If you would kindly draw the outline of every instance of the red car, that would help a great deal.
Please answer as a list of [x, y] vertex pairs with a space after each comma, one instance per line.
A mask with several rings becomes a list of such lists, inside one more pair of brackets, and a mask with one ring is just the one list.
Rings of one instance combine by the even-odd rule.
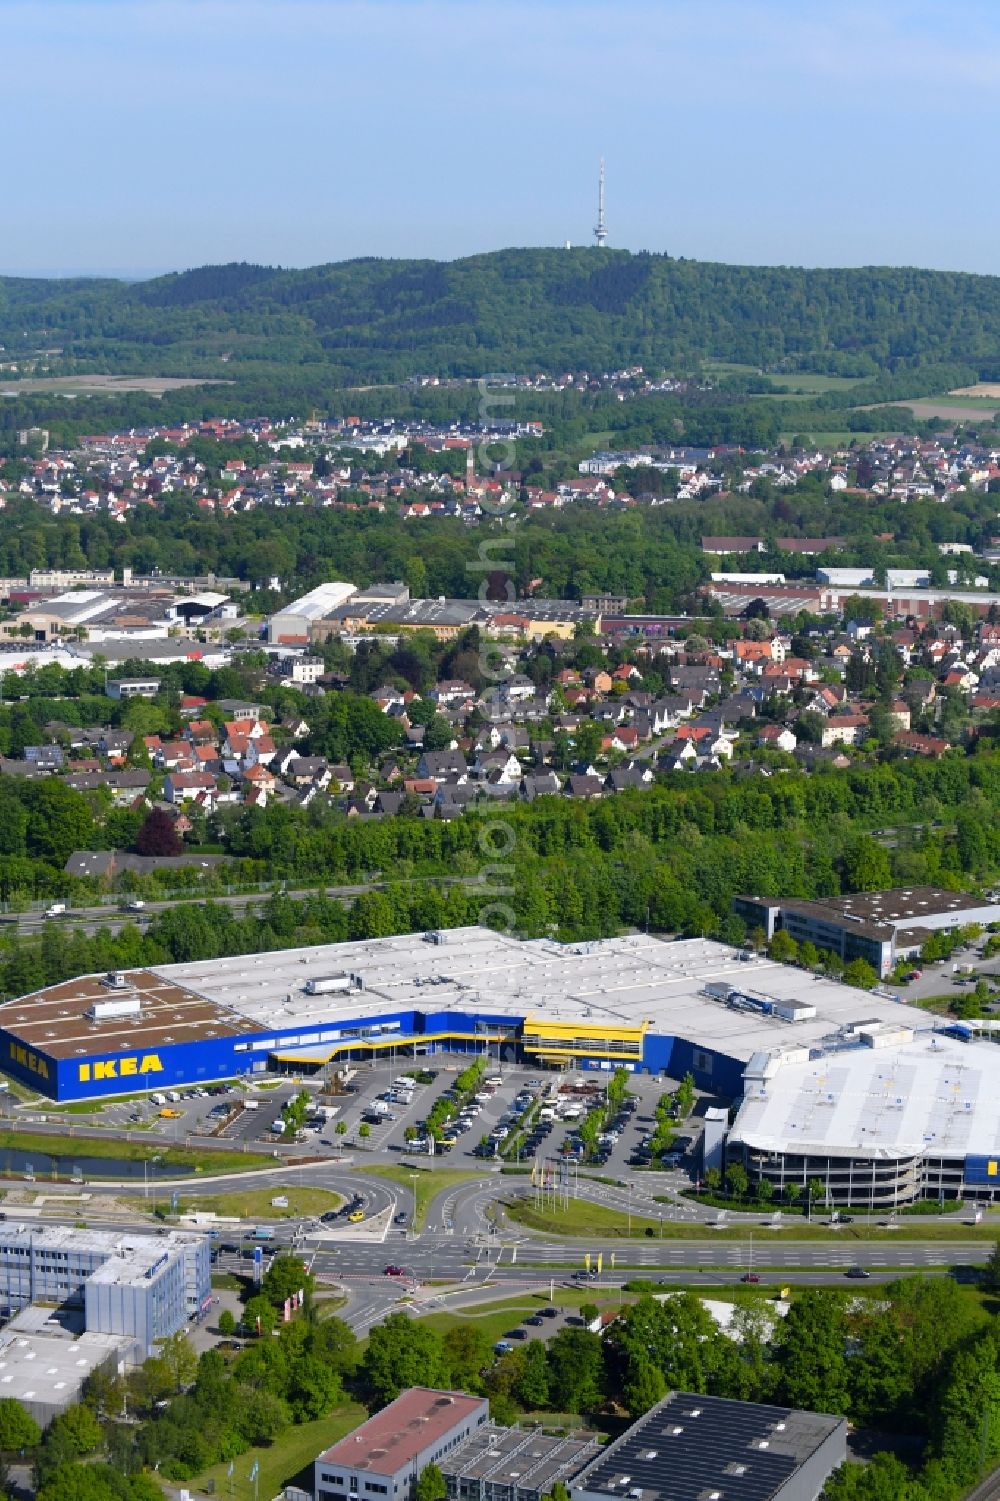
[[742, 1283], [759, 1284], [760, 1282], [760, 1276], [756, 1273], [748, 1271], [741, 1278]]
[[406, 1275], [403, 1268], [394, 1264], [388, 1264], [384, 1270], [384, 1275], [391, 1276], [397, 1277]]

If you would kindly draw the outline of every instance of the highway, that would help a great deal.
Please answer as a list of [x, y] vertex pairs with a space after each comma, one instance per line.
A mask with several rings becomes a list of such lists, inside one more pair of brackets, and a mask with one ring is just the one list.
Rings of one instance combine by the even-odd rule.
[[[324, 887], [315, 885], [286, 889], [277, 883], [272, 890], [235, 893], [200, 893], [195, 890], [173, 898], [147, 901], [140, 912], [127, 912], [119, 905], [109, 903], [70, 907], [66, 914], [46, 919], [43, 909], [0, 915], [0, 926], [15, 927], [25, 936], [37, 935], [51, 925], [73, 926], [91, 934], [98, 930], [116, 932], [127, 923], [137, 924], [142, 930], [147, 927], [151, 918], [180, 905], [210, 902], [227, 907], [236, 915], [243, 915], [247, 910], [260, 907], [276, 894], [299, 900], [314, 896], [320, 891], [327, 896], [348, 900], [368, 892], [388, 889], [389, 880], [381, 879]], [[484, 876], [456, 876], [416, 877], [392, 884], [407, 884], [418, 881], [423, 887], [428, 884], [444, 886], [456, 884], [473, 886], [482, 882]]]

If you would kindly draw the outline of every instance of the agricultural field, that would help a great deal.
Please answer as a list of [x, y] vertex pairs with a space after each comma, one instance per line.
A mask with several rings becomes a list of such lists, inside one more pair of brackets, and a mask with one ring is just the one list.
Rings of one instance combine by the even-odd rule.
[[93, 374], [82, 374], [74, 376], [29, 378], [15, 381], [8, 379], [0, 383], [0, 395], [11, 397], [26, 394], [59, 394], [69, 397], [139, 393], [160, 397], [167, 392], [199, 385], [232, 384], [232, 382], [200, 377], [172, 377]]

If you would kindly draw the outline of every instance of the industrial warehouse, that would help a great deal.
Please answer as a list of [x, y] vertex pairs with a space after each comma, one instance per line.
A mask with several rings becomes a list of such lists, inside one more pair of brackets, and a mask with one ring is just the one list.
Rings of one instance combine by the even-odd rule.
[[62, 1102], [274, 1073], [316, 1074], [352, 1059], [486, 1051], [556, 1069], [626, 1069], [679, 1078], [690, 1072], [699, 1089], [739, 1107], [729, 1134], [728, 1153], [777, 1186], [820, 1179], [831, 1203], [901, 1204], [931, 1192], [992, 1198], [1000, 1184], [1000, 1051], [968, 1027], [903, 1004], [886, 992], [867, 993], [709, 940], [666, 941], [644, 934], [576, 945], [519, 940], [477, 926], [80, 977], [0, 1006], [0, 1064], [11, 1076]]

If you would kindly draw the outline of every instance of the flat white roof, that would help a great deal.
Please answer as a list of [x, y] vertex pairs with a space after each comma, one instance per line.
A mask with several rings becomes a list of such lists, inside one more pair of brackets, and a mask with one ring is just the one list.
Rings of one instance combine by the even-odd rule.
[[764, 1151], [829, 1156], [902, 1157], [921, 1154], [956, 1159], [971, 1153], [1000, 1156], [1000, 1051], [994, 1043], [966, 1043], [925, 1031], [902, 1045], [882, 1048], [854, 1047], [805, 1062], [782, 1062], [762, 1080], [751, 1082], [733, 1128], [732, 1139]]
[[276, 616], [300, 616], [310, 619], [318, 619], [345, 602], [356, 592], [356, 585], [341, 581], [328, 581], [318, 586], [276, 612]]
[[[647, 1023], [651, 1032], [680, 1036], [745, 1062], [756, 1052], [794, 1045], [817, 1046], [847, 1026], [870, 1020], [923, 1029], [929, 1026], [928, 1013], [761, 958], [745, 961], [728, 945], [702, 939], [674, 942], [643, 934], [567, 946], [547, 939], [523, 941], [477, 926], [444, 931], [440, 945], [414, 934], [154, 967], [152, 972], [226, 1007], [263, 1032], [373, 1018], [395, 1011], [473, 1011], [517, 1018], [536, 1013], [548, 1019], [631, 1025]], [[816, 1009], [815, 1017], [795, 1023], [732, 1008], [702, 992], [712, 980], [782, 1001], [800, 1001]], [[362, 990], [307, 995], [305, 981], [341, 973], [356, 974], [364, 981]]]

